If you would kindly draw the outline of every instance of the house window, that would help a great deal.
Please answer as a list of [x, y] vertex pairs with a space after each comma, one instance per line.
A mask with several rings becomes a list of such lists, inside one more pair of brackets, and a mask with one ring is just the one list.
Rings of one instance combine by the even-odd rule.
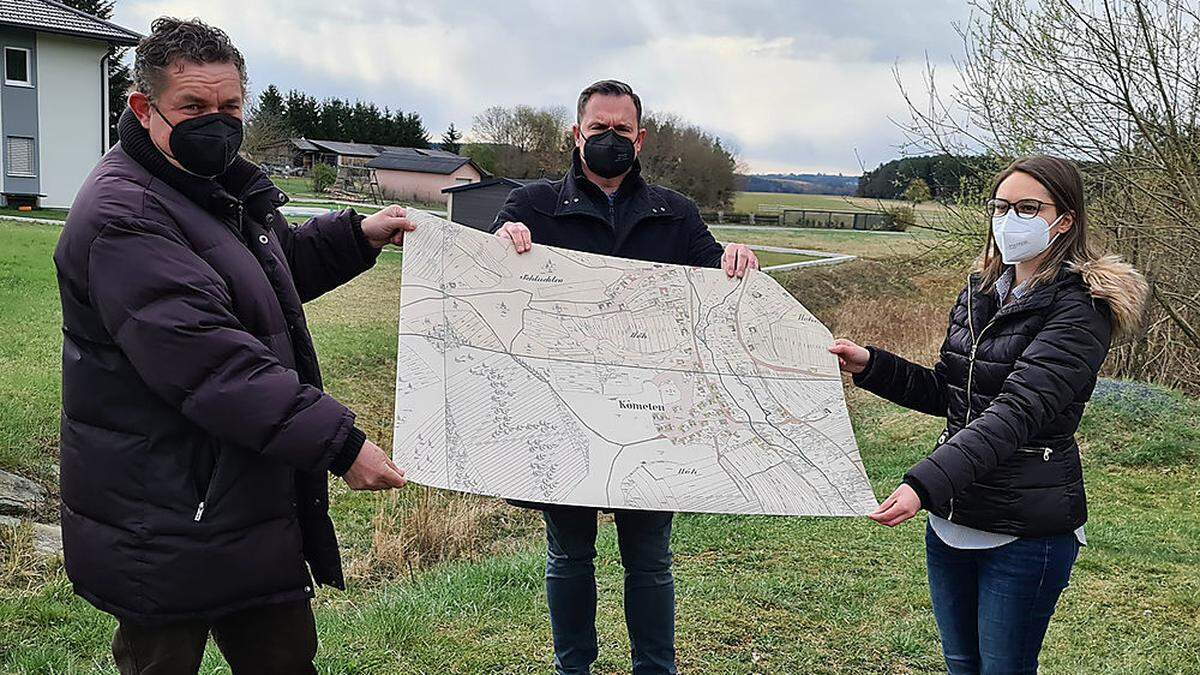
[[10, 136], [7, 140], [7, 148], [6, 165], [8, 175], [31, 177], [36, 175], [35, 168], [34, 138], [26, 137], [16, 137]]
[[21, 48], [4, 47], [5, 83], [11, 85], [32, 86], [30, 50]]

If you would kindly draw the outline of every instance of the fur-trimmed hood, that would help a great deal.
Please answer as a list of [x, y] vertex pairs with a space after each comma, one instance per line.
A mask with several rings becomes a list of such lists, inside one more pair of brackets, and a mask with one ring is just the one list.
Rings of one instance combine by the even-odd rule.
[[1092, 297], [1105, 301], [1110, 310], [1114, 339], [1126, 339], [1135, 334], [1141, 325], [1149, 288], [1144, 276], [1131, 265], [1123, 261], [1119, 256], [1110, 254], [1082, 263], [1071, 263], [1069, 269], [1080, 274]]

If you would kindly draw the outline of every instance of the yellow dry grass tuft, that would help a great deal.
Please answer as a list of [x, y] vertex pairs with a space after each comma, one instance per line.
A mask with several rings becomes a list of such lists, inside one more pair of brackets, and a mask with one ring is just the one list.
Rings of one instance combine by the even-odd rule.
[[508, 506], [500, 500], [413, 486], [414, 495], [404, 499], [399, 492], [393, 492], [383, 501], [372, 521], [372, 543], [369, 553], [351, 563], [348, 575], [361, 581], [374, 581], [414, 575], [418, 572], [448, 561], [470, 559], [514, 550], [539, 525], [535, 512]]

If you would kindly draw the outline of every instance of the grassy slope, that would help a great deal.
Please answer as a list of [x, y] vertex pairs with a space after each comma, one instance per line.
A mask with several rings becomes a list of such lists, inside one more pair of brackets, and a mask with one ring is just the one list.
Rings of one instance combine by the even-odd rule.
[[[692, 515], [678, 518], [675, 535], [679, 604], [679, 651], [684, 672], [739, 673], [762, 672], [935, 672], [939, 666], [936, 635], [925, 590], [920, 522], [890, 531], [859, 520], [744, 518]], [[1045, 672], [1186, 672], [1200, 668], [1200, 524], [1193, 514], [1200, 483], [1200, 407], [1179, 397], [1142, 397], [1135, 389], [1101, 396], [1084, 424], [1091, 509], [1089, 541], [1050, 633], [1044, 657]], [[439, 672], [456, 673], [544, 673], [551, 656], [541, 577], [540, 537], [518, 538], [506, 554], [451, 563], [414, 577], [396, 573], [387, 580], [357, 579], [347, 594], [322, 590], [317, 604], [323, 671], [341, 673]], [[0, 460], [10, 466], [45, 467], [52, 455], [57, 399], [57, 302], [49, 259], [56, 227], [0, 225], [0, 430]], [[385, 448], [389, 444], [399, 255], [388, 254], [371, 273], [310, 306], [309, 314], [330, 391], [359, 411], [364, 428]], [[0, 672], [110, 671], [108, 647], [113, 622], [73, 596], [59, 571], [30, 586], [0, 588]], [[906, 466], [921, 456], [939, 429], [936, 422], [854, 394], [853, 410], [863, 457], [880, 496], [891, 490]], [[611, 525], [603, 528], [599, 545], [601, 673], [622, 672], [628, 660], [620, 607], [620, 569]], [[409, 488], [394, 503], [381, 495], [353, 493], [335, 485], [334, 511], [349, 561], [360, 560], [370, 547], [371, 520], [381, 508], [402, 509], [419, 491]], [[205, 672], [218, 668], [219, 658], [210, 648]]]

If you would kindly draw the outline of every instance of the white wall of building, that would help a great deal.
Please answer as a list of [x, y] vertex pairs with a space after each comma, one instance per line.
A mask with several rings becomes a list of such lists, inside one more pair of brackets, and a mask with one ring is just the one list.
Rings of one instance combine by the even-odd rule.
[[103, 153], [104, 129], [107, 124], [104, 107], [107, 92], [103, 90], [102, 59], [106, 52], [106, 45], [101, 42], [38, 32], [37, 45], [40, 189], [45, 196], [41, 203], [50, 207], [69, 207], [82, 183]]

